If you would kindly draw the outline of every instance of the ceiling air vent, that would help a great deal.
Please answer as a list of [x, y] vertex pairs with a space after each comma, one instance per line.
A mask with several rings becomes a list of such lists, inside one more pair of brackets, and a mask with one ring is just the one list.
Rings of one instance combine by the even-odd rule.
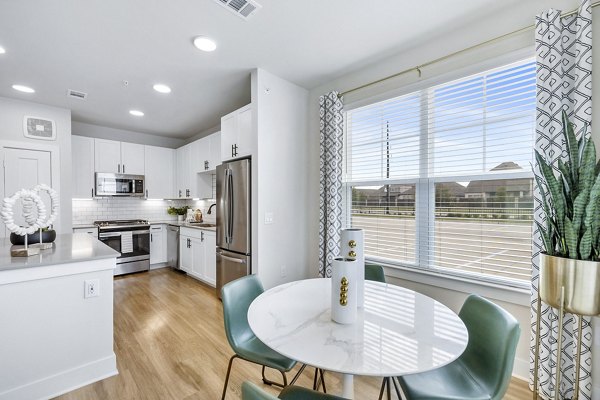
[[87, 93], [70, 89], [69, 88], [67, 95], [72, 98], [80, 99], [81, 100], [85, 100], [87, 97]]
[[240, 17], [244, 19], [248, 19], [256, 13], [262, 6], [252, 0], [217, 0], [215, 1]]

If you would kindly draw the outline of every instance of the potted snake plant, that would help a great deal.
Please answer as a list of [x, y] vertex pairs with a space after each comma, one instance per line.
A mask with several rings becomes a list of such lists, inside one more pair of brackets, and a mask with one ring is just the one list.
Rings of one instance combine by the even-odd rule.
[[557, 161], [557, 174], [549, 161], [536, 150], [535, 156], [539, 169], [535, 176], [540, 193], [543, 212], [546, 218], [545, 223], [536, 222], [541, 237], [544, 250], [540, 256], [540, 282], [539, 291], [541, 300], [555, 308], [564, 308], [565, 311], [581, 315], [600, 315], [600, 162], [596, 163], [596, 149], [593, 141], [583, 136], [577, 141], [572, 124], [564, 110], [562, 114], [563, 138], [566, 144], [565, 158]]

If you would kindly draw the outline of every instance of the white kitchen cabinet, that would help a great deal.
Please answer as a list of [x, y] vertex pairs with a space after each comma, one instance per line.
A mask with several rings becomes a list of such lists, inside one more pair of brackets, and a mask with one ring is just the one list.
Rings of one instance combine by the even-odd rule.
[[249, 104], [221, 118], [221, 161], [225, 161], [250, 155], [252, 152], [252, 105]]
[[213, 286], [216, 284], [216, 255], [215, 251], [216, 241], [216, 233], [212, 231], [189, 228], [182, 227], [180, 231], [180, 268], [191, 276]]
[[190, 171], [194, 174], [205, 170], [205, 162], [208, 158], [210, 154], [210, 141], [208, 137], [205, 137], [190, 143], [190, 164], [191, 166]]
[[165, 225], [161, 224], [155, 225], [150, 225], [150, 264], [166, 263], [167, 259], [167, 233]]
[[188, 144], [177, 149], [176, 152], [177, 161], [176, 176], [176, 197], [181, 198], [191, 197], [191, 183], [190, 174], [191, 176], [190, 167], [191, 146]]
[[139, 175], [145, 175], [145, 154], [144, 145], [129, 143], [125, 142], [121, 142], [121, 153], [122, 173], [128, 174]]
[[90, 199], [94, 197], [94, 189], [95, 185], [94, 178], [94, 139], [86, 137], [78, 136], [73, 135], [71, 139], [72, 141], [72, 197], [79, 199]]
[[187, 273], [191, 273], [193, 264], [193, 257], [191, 243], [191, 237], [180, 234], [180, 245], [179, 266], [181, 270]]
[[98, 238], [98, 229], [95, 227], [87, 227], [83, 228], [73, 228], [73, 233], [86, 233], [96, 238]]
[[175, 149], [152, 146], [145, 146], [144, 153], [145, 151], [145, 175], [146, 197], [153, 199], [167, 199], [177, 197], [175, 194]]
[[221, 132], [219, 131], [209, 136], [210, 146], [210, 153], [207, 160], [208, 164], [208, 168], [204, 171], [214, 171], [217, 166], [221, 164]]
[[121, 143], [122, 142], [102, 139], [94, 139], [95, 168], [95, 172], [114, 173], [121, 173]]
[[200, 156], [199, 161], [199, 168], [197, 172], [207, 172], [214, 171], [221, 162], [221, 132], [217, 132], [199, 140], [199, 150], [198, 155]]
[[140, 175], [144, 175], [144, 145], [101, 139], [94, 139], [95, 172], [102, 172]]
[[221, 134], [222, 133], [218, 132], [181, 147], [176, 150], [176, 168], [175, 189], [174, 198], [213, 198], [212, 187], [212, 177], [210, 173], [214, 173], [216, 166], [220, 164]]
[[212, 231], [204, 231], [204, 249], [205, 247], [204, 256], [204, 280], [208, 283], [214, 286], [216, 285], [216, 232]]

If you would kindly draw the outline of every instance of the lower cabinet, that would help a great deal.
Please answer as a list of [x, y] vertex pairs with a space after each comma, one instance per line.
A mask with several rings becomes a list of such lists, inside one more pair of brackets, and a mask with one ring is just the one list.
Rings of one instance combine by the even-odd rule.
[[189, 228], [182, 227], [180, 231], [180, 268], [188, 274], [213, 286], [216, 286], [216, 233], [212, 231]]
[[166, 226], [162, 224], [157, 225], [150, 225], [150, 264], [167, 263], [167, 235]]
[[73, 233], [86, 233], [96, 238], [98, 237], [98, 229], [95, 227], [91, 227], [87, 228], [73, 228]]

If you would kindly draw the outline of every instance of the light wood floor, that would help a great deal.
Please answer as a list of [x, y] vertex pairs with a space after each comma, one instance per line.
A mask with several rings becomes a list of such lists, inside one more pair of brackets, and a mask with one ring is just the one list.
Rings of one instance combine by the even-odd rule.
[[[228, 361], [232, 353], [224, 334], [221, 302], [216, 298], [214, 289], [169, 268], [114, 279], [114, 325], [115, 345], [119, 375], [78, 389], [57, 398], [62, 400], [131, 399], [158, 399], [207, 400], [220, 398]], [[263, 385], [260, 376], [260, 367], [237, 359], [234, 363], [227, 399], [240, 399], [240, 386], [243, 381], [248, 380], [261, 385], [269, 392], [276, 394], [276, 389]], [[380, 379], [359, 377], [356, 381], [355, 399], [377, 399], [380, 385]], [[513, 400], [532, 398], [526, 383], [514, 378], [505, 399]], [[326, 380], [328, 391], [340, 393], [341, 383], [335, 374], [327, 373]], [[307, 368], [297, 384], [312, 387], [312, 370]], [[273, 374], [272, 379], [280, 378]]]

